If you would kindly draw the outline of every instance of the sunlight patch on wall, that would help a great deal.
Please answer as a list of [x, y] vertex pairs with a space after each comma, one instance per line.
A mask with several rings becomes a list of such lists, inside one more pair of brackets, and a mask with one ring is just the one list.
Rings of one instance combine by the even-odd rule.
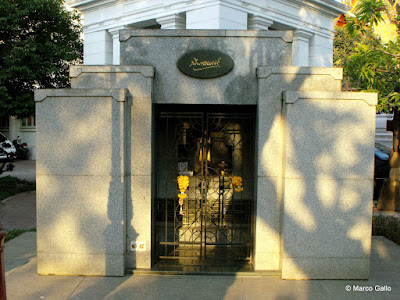
[[351, 239], [359, 241], [359, 242], [362, 247], [364, 251], [364, 253], [368, 254], [370, 253], [371, 243], [371, 239], [369, 238], [365, 238], [366, 234], [370, 232], [371, 230], [371, 223], [364, 220], [360, 218], [358, 218], [358, 219], [353, 227], [348, 230], [347, 235]]
[[348, 212], [353, 210], [359, 208], [359, 207], [361, 203], [361, 197], [359, 192], [354, 185], [354, 182], [350, 182], [348, 183], [344, 182], [344, 186], [341, 188], [340, 193], [339, 199], [340, 203], [340, 209], [345, 212]]
[[317, 228], [317, 224], [314, 216], [311, 210], [308, 206], [304, 204], [304, 200], [306, 189], [304, 179], [298, 179], [294, 180], [291, 180], [290, 187], [285, 187], [285, 197], [293, 200], [285, 202], [285, 210], [297, 223], [301, 227], [305, 230], [309, 232], [314, 232]]
[[281, 153], [282, 145], [281, 116], [276, 116], [273, 122], [270, 130], [270, 134], [268, 139], [265, 143], [262, 149], [261, 156], [261, 163], [266, 176], [277, 176], [281, 174], [281, 164], [276, 162], [276, 155], [270, 155], [273, 153]]
[[338, 185], [335, 179], [333, 178], [326, 178], [317, 177], [316, 180], [316, 185], [317, 193], [321, 203], [322, 203], [325, 208], [333, 208], [337, 201], [337, 195]]

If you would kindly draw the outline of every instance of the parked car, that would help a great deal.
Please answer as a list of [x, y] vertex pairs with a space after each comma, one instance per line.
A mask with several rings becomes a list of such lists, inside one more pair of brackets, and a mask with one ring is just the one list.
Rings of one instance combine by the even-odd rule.
[[13, 144], [7, 138], [4, 134], [0, 132], [0, 174], [6, 171], [12, 171], [14, 167], [12, 163], [16, 157], [16, 149]]
[[374, 200], [377, 200], [379, 197], [381, 189], [385, 179], [388, 179], [390, 171], [389, 158], [391, 153], [391, 149], [379, 143], [375, 143], [375, 159], [374, 182]]

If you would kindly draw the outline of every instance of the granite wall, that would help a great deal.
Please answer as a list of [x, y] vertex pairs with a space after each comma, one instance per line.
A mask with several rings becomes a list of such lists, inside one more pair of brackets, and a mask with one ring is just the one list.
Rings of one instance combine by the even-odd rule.
[[[120, 31], [121, 50], [121, 65], [151, 65], [155, 67], [153, 103], [180, 104], [257, 104], [257, 80], [255, 74], [257, 67], [267, 65], [271, 66], [291, 64], [292, 38], [292, 31], [276, 31], [202, 30], [139, 30], [132, 31], [124, 30]], [[199, 49], [218, 50], [230, 56], [234, 62], [234, 69], [226, 75], [218, 78], [202, 80], [184, 75], [177, 67], [177, 61], [182, 55], [190, 51]]]
[[[371, 226], [374, 135], [376, 94], [341, 92], [342, 70], [332, 68], [290, 67], [292, 34], [287, 32], [197, 31], [150, 31], [120, 31], [122, 66], [71, 66], [71, 89], [53, 90], [38, 90], [34, 96], [37, 103], [37, 128], [38, 150], [37, 171], [38, 273], [43, 274], [98, 275], [121, 276], [126, 269], [151, 268], [154, 227], [152, 223], [152, 201], [154, 197], [153, 168], [155, 142], [153, 104], [216, 104], [253, 105], [257, 107], [256, 136], [254, 266], [256, 270], [281, 270], [284, 279], [368, 279]], [[211, 79], [201, 79], [185, 76], [176, 66], [177, 59], [187, 52], [204, 48], [222, 51], [234, 60], [234, 69], [226, 75]], [[146, 246], [139, 251], [131, 251], [131, 241]]]
[[40, 90], [35, 92], [38, 151], [36, 172], [37, 184], [37, 240], [38, 274], [76, 275], [99, 275], [122, 276], [126, 270], [124, 258], [126, 229], [125, 222], [126, 196], [125, 143], [126, 126], [124, 117], [130, 102], [128, 92], [124, 89], [61, 89], [57, 90]]

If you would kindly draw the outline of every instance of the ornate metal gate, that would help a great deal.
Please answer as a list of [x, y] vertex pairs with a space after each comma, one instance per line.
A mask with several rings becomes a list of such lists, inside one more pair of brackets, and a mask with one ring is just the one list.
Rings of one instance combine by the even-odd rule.
[[253, 237], [252, 226], [254, 155], [254, 111], [221, 113], [208, 111], [192, 112], [173, 112], [159, 111], [157, 115], [156, 142], [157, 147], [156, 160], [156, 172], [157, 176], [155, 209], [156, 235], [156, 259], [168, 265], [240, 265], [240, 261], [251, 266]]

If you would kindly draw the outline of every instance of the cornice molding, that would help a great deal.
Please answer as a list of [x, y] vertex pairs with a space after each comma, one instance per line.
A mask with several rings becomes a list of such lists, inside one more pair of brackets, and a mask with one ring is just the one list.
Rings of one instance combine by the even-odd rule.
[[278, 75], [285, 74], [306, 75], [310, 76], [315, 75], [327, 75], [331, 76], [335, 80], [343, 80], [343, 70], [340, 68], [313, 67], [295, 67], [289, 66], [285, 67], [281, 66], [277, 66], [265, 67], [262, 66], [257, 68], [257, 78], [262, 79], [266, 79], [274, 74], [280, 74]]
[[85, 73], [137, 73], [141, 75], [146, 78], [153, 78], [155, 74], [155, 70], [153, 66], [129, 66], [107, 65], [102, 65], [98, 66], [94, 65], [72, 65], [70, 67], [69, 74], [71, 78], [79, 77], [80, 74]]
[[370, 106], [377, 106], [377, 93], [350, 92], [310, 92], [288, 91], [283, 91], [283, 98], [286, 104], [293, 104], [300, 100], [331, 100], [335, 101], [344, 100], [362, 101], [366, 102]]
[[[190, 10], [202, 8], [218, 4], [222, 5], [243, 11], [258, 17], [268, 19], [295, 28], [307, 30], [324, 37], [331, 38], [333, 34], [333, 27], [328, 27], [324, 24], [312, 24], [313, 20], [305, 20], [295, 14], [288, 13], [288, 10], [283, 9], [285, 5], [295, 9], [300, 9], [303, 7], [321, 15], [331, 18], [338, 16], [340, 12], [347, 11], [347, 6], [333, 0], [273, 0], [269, 2], [264, 2], [259, 4], [241, 0], [181, 0], [168, 2], [167, 9], [163, 6], [163, 2], [155, 2], [149, 1], [148, 5], [137, 9], [133, 9], [135, 4], [144, 1], [120, 0], [86, 0], [80, 1], [78, 0], [72, 1], [73, 6], [85, 12], [95, 11], [102, 7], [108, 7], [117, 4], [124, 7], [118, 15], [113, 16], [108, 19], [104, 18], [84, 26], [85, 32], [89, 33], [101, 30], [107, 30], [112, 28], [156, 18], [163, 18], [164, 16], [183, 13]], [[277, 8], [273, 3], [279, 4]], [[336, 9], [333, 12], [332, 7]]]
[[266, 31], [230, 30], [161, 30], [163, 29], [155, 30], [149, 30], [143, 29], [141, 30], [122, 30], [120, 33], [120, 41], [123, 42], [127, 41], [130, 37], [156, 37], [160, 36], [167, 37], [222, 37], [232, 37], [255, 38], [281, 38], [284, 42], [289, 43], [293, 42], [293, 31]]
[[118, 102], [125, 102], [129, 94], [128, 89], [77, 89], [67, 88], [65, 89], [41, 89], [35, 90], [34, 97], [35, 102], [42, 102], [48, 98], [57, 97], [67, 97], [71, 98], [82, 97], [110, 97]]

